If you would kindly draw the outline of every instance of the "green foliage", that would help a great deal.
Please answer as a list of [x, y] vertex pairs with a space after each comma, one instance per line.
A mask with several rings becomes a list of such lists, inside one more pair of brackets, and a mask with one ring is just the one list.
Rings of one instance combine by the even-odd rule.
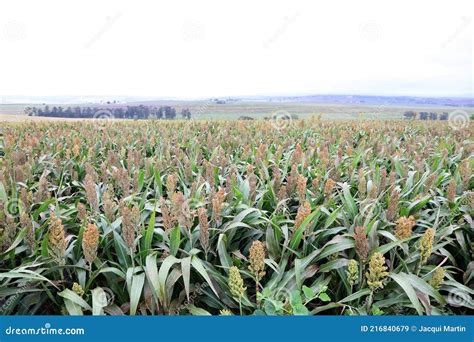
[[[73, 122], [14, 123], [2, 125], [0, 160], [0, 310], [2, 314], [137, 315], [317, 315], [467, 314], [474, 308], [473, 221], [473, 126], [454, 131], [447, 122], [370, 121], [336, 122], [313, 120], [207, 122], [203, 121]], [[90, 222], [98, 228], [97, 256], [91, 263], [84, 259], [84, 231]], [[398, 218], [411, 216], [415, 225], [396, 235]], [[60, 245], [62, 253], [53, 258], [50, 252], [53, 246]], [[366, 248], [367, 260], [362, 259], [356, 249]], [[361, 233], [354, 239], [355, 227]]]

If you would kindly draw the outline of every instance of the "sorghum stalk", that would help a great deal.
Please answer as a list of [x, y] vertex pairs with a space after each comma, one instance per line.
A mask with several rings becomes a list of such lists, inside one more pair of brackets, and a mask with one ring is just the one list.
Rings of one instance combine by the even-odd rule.
[[416, 221], [413, 216], [408, 216], [410, 217], [400, 217], [397, 221], [396, 223], [395, 234], [398, 238], [402, 240], [408, 238], [412, 235], [412, 230], [415, 225], [416, 225]]
[[364, 199], [366, 194], [367, 188], [367, 182], [362, 168], [360, 168], [358, 172], [358, 187], [359, 197], [360, 199]]
[[430, 279], [429, 283], [433, 288], [438, 289], [439, 289], [442, 284], [444, 279], [445, 271], [443, 267], [438, 267], [435, 271], [433, 275], [431, 281]]
[[[250, 261], [249, 269], [251, 273], [255, 279], [256, 289], [256, 293], [258, 293], [260, 279], [261, 280], [265, 274], [264, 267], [265, 269], [265, 247], [263, 243], [257, 240], [252, 242], [252, 244], [249, 250], [249, 263]], [[259, 302], [257, 298], [257, 303]]]
[[457, 186], [456, 180], [453, 178], [452, 178], [448, 185], [447, 191], [447, 195], [446, 196], [449, 202], [454, 202], [456, 194], [456, 190]]
[[91, 268], [93, 262], [97, 256], [97, 252], [99, 239], [99, 232], [97, 226], [94, 224], [90, 223], [83, 233], [82, 246], [84, 256], [85, 260], [89, 263], [89, 268]]
[[84, 181], [84, 185], [86, 193], [86, 197], [89, 204], [92, 210], [92, 211], [97, 212], [98, 210], [98, 202], [96, 190], [96, 186], [92, 176], [89, 174], [87, 174]]
[[375, 251], [370, 259], [369, 266], [369, 270], [366, 274], [367, 283], [371, 291], [371, 292], [367, 301], [367, 311], [369, 312], [372, 304], [374, 292], [378, 289], [384, 287], [384, 281], [388, 274], [387, 269], [385, 265], [385, 259], [381, 253]]
[[207, 252], [209, 247], [209, 225], [207, 217], [206, 209], [202, 207], [198, 209], [198, 216], [200, 228], [200, 242], [207, 256]]
[[400, 190], [397, 188], [393, 188], [390, 194], [389, 202], [387, 212], [387, 220], [389, 221], [393, 221], [397, 218], [398, 212], [398, 206]]
[[61, 219], [56, 217], [55, 213], [51, 213], [50, 218], [50, 223], [48, 233], [49, 231], [48, 244], [51, 255], [58, 261], [61, 263], [65, 255], [65, 251], [66, 249], [67, 243], [65, 239], [65, 231]]
[[220, 226], [221, 222], [221, 214], [223, 203], [225, 199], [225, 193], [223, 188], [220, 188], [218, 192], [214, 195], [211, 201], [212, 203], [212, 216], [217, 227]]
[[301, 203], [305, 202], [306, 198], [306, 186], [307, 180], [304, 176], [300, 175], [298, 175], [297, 182], [297, 186], [296, 184], [298, 196], [299, 198], [299, 202]]
[[311, 213], [311, 207], [309, 202], [307, 201], [305, 201], [298, 209], [294, 224], [294, 229], [293, 233], [299, 228], [302, 223]]
[[329, 197], [331, 194], [336, 184], [336, 183], [333, 179], [329, 178], [326, 182], [324, 188], [324, 195], [327, 197]]
[[356, 260], [352, 259], [348, 261], [347, 278], [352, 290], [353, 285], [358, 283], [359, 279], [359, 264]]
[[359, 227], [355, 227], [354, 231], [355, 249], [361, 263], [365, 263], [367, 260], [369, 250], [368, 241], [364, 227], [358, 226]]
[[166, 232], [170, 231], [173, 227], [174, 225], [174, 221], [169, 209], [169, 208], [164, 197], [160, 197], [160, 208], [162, 216], [164, 230]]
[[239, 270], [236, 266], [232, 266], [229, 270], [229, 276], [228, 283], [231, 295], [235, 298], [238, 299], [239, 303], [240, 315], [242, 315], [242, 313], [241, 300], [245, 293], [246, 289], [244, 286], [243, 280], [240, 274]]
[[418, 266], [417, 273], [418, 275], [420, 271], [422, 266], [426, 263], [432, 252], [433, 242], [435, 233], [434, 229], [430, 228], [428, 228], [423, 235], [420, 240], [419, 245], [420, 256], [420, 260]]

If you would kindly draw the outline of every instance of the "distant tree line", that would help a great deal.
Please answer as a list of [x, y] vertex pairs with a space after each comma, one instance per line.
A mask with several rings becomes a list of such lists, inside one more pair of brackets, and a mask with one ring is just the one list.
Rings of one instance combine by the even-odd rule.
[[[29, 116], [51, 117], [74, 118], [103, 118], [107, 117], [119, 119], [176, 119], [177, 117], [176, 108], [169, 106], [150, 106], [140, 105], [136, 106], [110, 107], [81, 107], [77, 106], [75, 107], [49, 106], [47, 105], [42, 108], [34, 107], [25, 107], [25, 113]], [[186, 119], [191, 119], [191, 112], [187, 107], [181, 110], [181, 118]]]
[[435, 112], [421, 112], [417, 113], [413, 111], [405, 111], [403, 115], [407, 119], [431, 120], [448, 120], [449, 116], [450, 115], [446, 112], [439, 114]]

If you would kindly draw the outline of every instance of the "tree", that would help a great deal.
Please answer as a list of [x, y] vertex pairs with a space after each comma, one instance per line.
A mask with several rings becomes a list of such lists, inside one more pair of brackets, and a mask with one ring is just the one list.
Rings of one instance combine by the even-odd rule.
[[439, 120], [447, 120], [449, 116], [450, 115], [446, 112], [443, 112], [443, 113], [439, 115]]
[[173, 108], [169, 106], [164, 106], [164, 115], [165, 119], [175, 119], [176, 115], [176, 110]]
[[416, 113], [412, 111], [405, 111], [404, 114], [403, 114], [406, 119], [414, 119], [416, 117]]
[[191, 119], [191, 113], [189, 109], [187, 108], [183, 108], [181, 112], [181, 117], [182, 115], [183, 119], [187, 119], [187, 120]]
[[428, 112], [420, 112], [419, 115], [420, 120], [427, 120], [428, 118]]

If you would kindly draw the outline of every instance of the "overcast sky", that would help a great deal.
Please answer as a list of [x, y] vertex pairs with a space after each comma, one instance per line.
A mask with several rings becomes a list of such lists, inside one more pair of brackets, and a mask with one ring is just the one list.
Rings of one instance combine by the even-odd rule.
[[357, 94], [455, 96], [473, 96], [473, 34], [472, 1], [393, 1], [391, 6], [385, 1], [245, 1], [152, 1], [84, 0], [78, 1], [16, 0], [0, 2], [0, 95], [48, 96], [61, 95], [93, 96], [116, 95], [193, 98], [215, 96], [308, 94]]

